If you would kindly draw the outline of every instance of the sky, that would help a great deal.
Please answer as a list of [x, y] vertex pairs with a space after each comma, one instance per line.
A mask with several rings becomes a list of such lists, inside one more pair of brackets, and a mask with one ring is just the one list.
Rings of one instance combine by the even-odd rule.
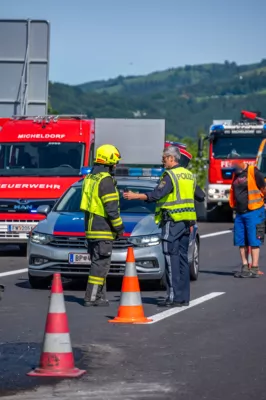
[[139, 75], [180, 66], [213, 62], [235, 61], [237, 64], [259, 62], [262, 58], [266, 58], [266, 0], [90, 0], [0, 0], [0, 18], [5, 19], [44, 19], [49, 21], [51, 29], [49, 79], [53, 81], [71, 84], [79, 84], [90, 81], [113, 78], [119, 75]]

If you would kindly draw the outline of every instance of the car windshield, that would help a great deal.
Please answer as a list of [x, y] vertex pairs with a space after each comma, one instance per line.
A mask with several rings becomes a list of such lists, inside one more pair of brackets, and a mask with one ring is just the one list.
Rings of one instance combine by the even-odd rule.
[[59, 142], [33, 142], [25, 143], [20, 142], [18, 143], [0, 143], [0, 176], [78, 176], [80, 173], [80, 169], [83, 164], [84, 156], [84, 144], [79, 143]]
[[259, 146], [262, 140], [262, 138], [258, 136], [246, 137], [248, 136], [226, 137], [225, 136], [214, 138], [213, 143], [213, 157], [219, 159], [254, 159], [256, 158]]
[[[129, 190], [138, 193], [143, 193], [148, 192], [154, 189], [150, 187], [139, 187], [131, 185], [126, 186], [117, 184], [118, 189], [120, 193], [120, 209], [121, 213], [134, 213], [155, 214], [155, 203], [147, 203], [143, 201], [137, 200], [126, 200], [121, 196], [125, 190]], [[81, 192], [81, 187], [72, 186], [61, 199], [57, 204], [54, 211], [61, 212], [80, 212]]]

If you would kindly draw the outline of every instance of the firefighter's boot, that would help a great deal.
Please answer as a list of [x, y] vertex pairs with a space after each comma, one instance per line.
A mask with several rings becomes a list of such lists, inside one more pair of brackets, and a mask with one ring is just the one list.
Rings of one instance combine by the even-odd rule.
[[100, 285], [92, 284], [88, 283], [85, 295], [84, 302], [84, 306], [86, 307], [97, 306], [104, 307], [109, 306], [109, 302], [106, 298], [106, 286], [105, 282], [104, 285]]

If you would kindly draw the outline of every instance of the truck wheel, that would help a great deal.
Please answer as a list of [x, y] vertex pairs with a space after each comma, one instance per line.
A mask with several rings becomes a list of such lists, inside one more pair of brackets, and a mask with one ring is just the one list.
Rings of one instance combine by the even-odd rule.
[[19, 244], [19, 250], [22, 255], [26, 256], [27, 250], [27, 244], [23, 243], [24, 244]]
[[[220, 213], [218, 211], [222, 210], [221, 209], [220, 207], [213, 208], [215, 207], [211, 204], [208, 204], [206, 211], [206, 221], [209, 222], [219, 222], [219, 221], [221, 217]], [[213, 210], [211, 209], [214, 208]]]
[[197, 237], [196, 237], [194, 246], [192, 260], [190, 266], [190, 278], [193, 282], [194, 281], [198, 280], [199, 268], [199, 241]]
[[30, 285], [33, 289], [47, 289], [50, 282], [50, 279], [44, 278], [40, 278], [32, 276], [29, 274], [28, 273], [28, 277]]

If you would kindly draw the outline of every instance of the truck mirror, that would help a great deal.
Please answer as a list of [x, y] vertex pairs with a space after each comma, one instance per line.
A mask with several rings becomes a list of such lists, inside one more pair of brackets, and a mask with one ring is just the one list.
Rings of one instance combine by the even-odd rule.
[[203, 142], [204, 140], [201, 136], [198, 140], [198, 157], [201, 158], [203, 157]]

